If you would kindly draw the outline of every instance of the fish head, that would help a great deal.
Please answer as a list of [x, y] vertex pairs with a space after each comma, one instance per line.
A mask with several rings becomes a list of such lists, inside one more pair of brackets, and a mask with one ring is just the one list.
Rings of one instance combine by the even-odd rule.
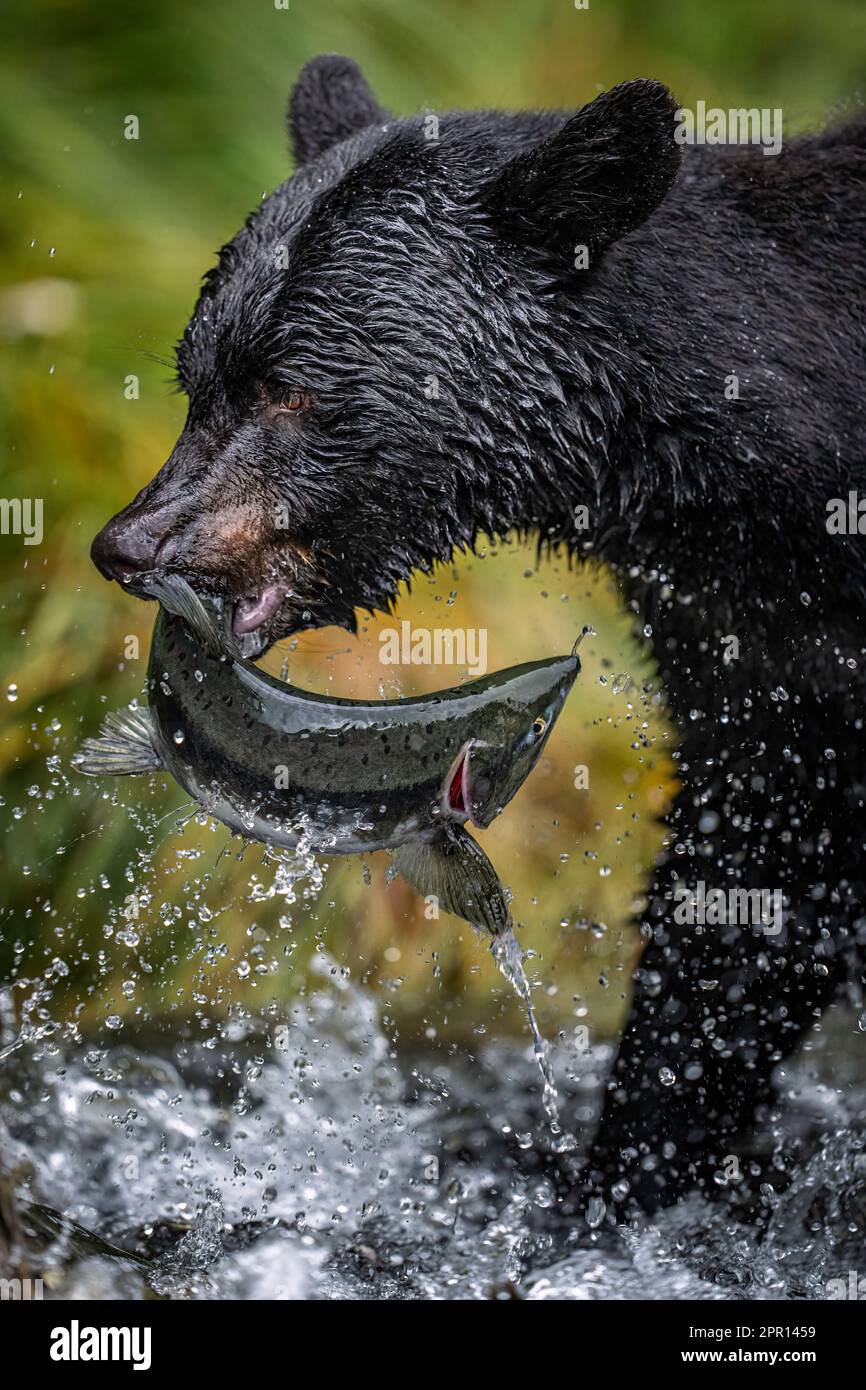
[[500, 699], [492, 701], [479, 715], [478, 733], [464, 744], [445, 781], [443, 799], [446, 812], [452, 818], [486, 828], [512, 799], [537, 764], [580, 668], [579, 658], [574, 654], [535, 663], [510, 680]]

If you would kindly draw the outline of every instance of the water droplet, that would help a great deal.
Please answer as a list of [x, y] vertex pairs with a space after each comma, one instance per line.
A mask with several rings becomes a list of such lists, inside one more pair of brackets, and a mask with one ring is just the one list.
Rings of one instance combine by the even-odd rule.
[[607, 1209], [604, 1200], [599, 1196], [592, 1196], [587, 1204], [586, 1213], [587, 1224], [593, 1229], [599, 1227], [605, 1219]]

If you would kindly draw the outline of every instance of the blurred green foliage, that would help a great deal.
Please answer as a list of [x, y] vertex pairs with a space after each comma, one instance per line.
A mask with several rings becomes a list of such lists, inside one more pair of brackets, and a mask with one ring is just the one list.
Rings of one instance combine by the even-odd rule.
[[[359, 60], [384, 104], [399, 112], [455, 106], [574, 106], [623, 78], [646, 74], [666, 80], [684, 102], [783, 106], [787, 131], [823, 119], [862, 83], [866, 56], [866, 9], [860, 0], [734, 0], [712, 7], [695, 0], [591, 0], [587, 10], [556, 0], [292, 0], [285, 11], [268, 1], [198, 5], [152, 0], [146, 6], [17, 0], [0, 19], [0, 146], [4, 163], [0, 307], [3, 497], [43, 497], [46, 539], [38, 547], [4, 536], [0, 550], [4, 900], [0, 929], [0, 979], [15, 979], [36, 1023], [61, 1016], [92, 1024], [157, 1014], [197, 1015], [203, 1029], [214, 1011], [258, 1006], [298, 986], [310, 950], [322, 950], [388, 991], [388, 1014], [404, 1029], [445, 1036], [518, 1022], [473, 934], [450, 918], [431, 923], [402, 883], [385, 884], [386, 860], [333, 862], [320, 886], [308, 878], [274, 892], [276, 867], [255, 847], [240, 855], [223, 830], [196, 824], [176, 829], [180, 791], [157, 780], [97, 788], [69, 773], [68, 757], [104, 711], [141, 693], [153, 611], [100, 580], [87, 558], [91, 536], [159, 468], [183, 422], [183, 404], [169, 386], [172, 349], [193, 304], [199, 278], [254, 203], [290, 172], [283, 117], [289, 85], [305, 60], [319, 51], [344, 51]], [[514, 911], [539, 954], [543, 1021], [572, 1027], [585, 1017], [607, 1033], [618, 1025], [638, 944], [626, 922], [660, 839], [658, 820], [670, 791], [670, 734], [624, 677], [642, 685], [650, 668], [604, 575], [537, 558], [532, 549], [501, 543], [416, 586], [397, 613], [418, 623], [487, 626], [492, 667], [565, 649], [586, 621], [599, 632], [585, 644], [585, 670], [543, 765], [484, 841], [514, 895]], [[293, 680], [354, 695], [377, 694], [384, 669], [376, 662], [378, 622], [370, 622], [357, 640], [335, 632], [305, 634], [290, 655]], [[434, 689], [466, 673], [403, 671], [399, 690]], [[573, 771], [580, 762], [591, 768], [590, 791], [575, 791]], [[125, 116], [141, 122], [138, 141], [123, 138]], [[140, 399], [124, 398], [129, 374], [140, 378]]]

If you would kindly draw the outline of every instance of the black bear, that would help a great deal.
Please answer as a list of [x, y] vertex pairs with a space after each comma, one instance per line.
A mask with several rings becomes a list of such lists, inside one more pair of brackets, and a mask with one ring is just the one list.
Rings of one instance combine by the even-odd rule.
[[[178, 350], [178, 378], [189, 399], [188, 420], [171, 458], [148, 486], [95, 539], [92, 556], [105, 575], [133, 584], [144, 570], [169, 569], [234, 602], [234, 627], [250, 656], [302, 625], [354, 624], [356, 608], [387, 607], [399, 581], [477, 535], [521, 530], [610, 561], [652, 644], [680, 736], [681, 784], [642, 930], [647, 943], [585, 1184], [617, 1211], [670, 1204], [695, 1184], [711, 1191], [735, 1174], [739, 1137], [772, 1104], [771, 1075], [850, 975], [859, 978], [864, 951], [864, 568], [859, 488], [866, 490], [866, 121], [859, 117], [819, 135], [789, 140], [772, 156], [758, 146], [682, 148], [674, 98], [655, 80], [627, 81], [575, 112], [426, 114], [398, 120], [381, 109], [352, 61], [322, 56], [305, 67], [290, 98], [290, 125], [298, 171], [254, 212], [209, 273]], [[774, 1183], [778, 1174], [751, 1159], [742, 1178]]]

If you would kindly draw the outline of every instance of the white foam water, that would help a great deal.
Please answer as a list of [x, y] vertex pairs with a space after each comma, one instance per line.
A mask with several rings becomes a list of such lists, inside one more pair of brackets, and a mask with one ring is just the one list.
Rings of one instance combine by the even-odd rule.
[[[220, 1025], [208, 1038], [180, 1040], [174, 1027], [121, 1041], [27, 1040], [0, 1068], [0, 1144], [22, 1213], [36, 1211], [40, 1232], [51, 1232], [34, 1264], [52, 1298], [174, 1298], [396, 1300], [821, 1299], [850, 1284], [860, 1264], [866, 1219], [865, 1077], [855, 1064], [851, 1016], [825, 1017], [798, 1065], [785, 1064], [784, 1088], [789, 1108], [779, 1119], [779, 1139], [800, 1151], [797, 1169], [764, 1234], [734, 1220], [723, 1204], [695, 1195], [680, 1208], [659, 1212], [651, 1224], [595, 1233], [572, 1227], [535, 1145], [515, 1145], [515, 1134], [539, 1123], [537, 1064], [527, 1047], [492, 1038], [472, 1049], [395, 1047], [379, 1019], [380, 997], [352, 982], [338, 962], [316, 956], [317, 989], [287, 1011], [275, 1008], [260, 1019]], [[563, 1112], [590, 1126], [597, 1112], [613, 1049], [599, 1042], [589, 1053], [563, 1040], [556, 1050]]]

